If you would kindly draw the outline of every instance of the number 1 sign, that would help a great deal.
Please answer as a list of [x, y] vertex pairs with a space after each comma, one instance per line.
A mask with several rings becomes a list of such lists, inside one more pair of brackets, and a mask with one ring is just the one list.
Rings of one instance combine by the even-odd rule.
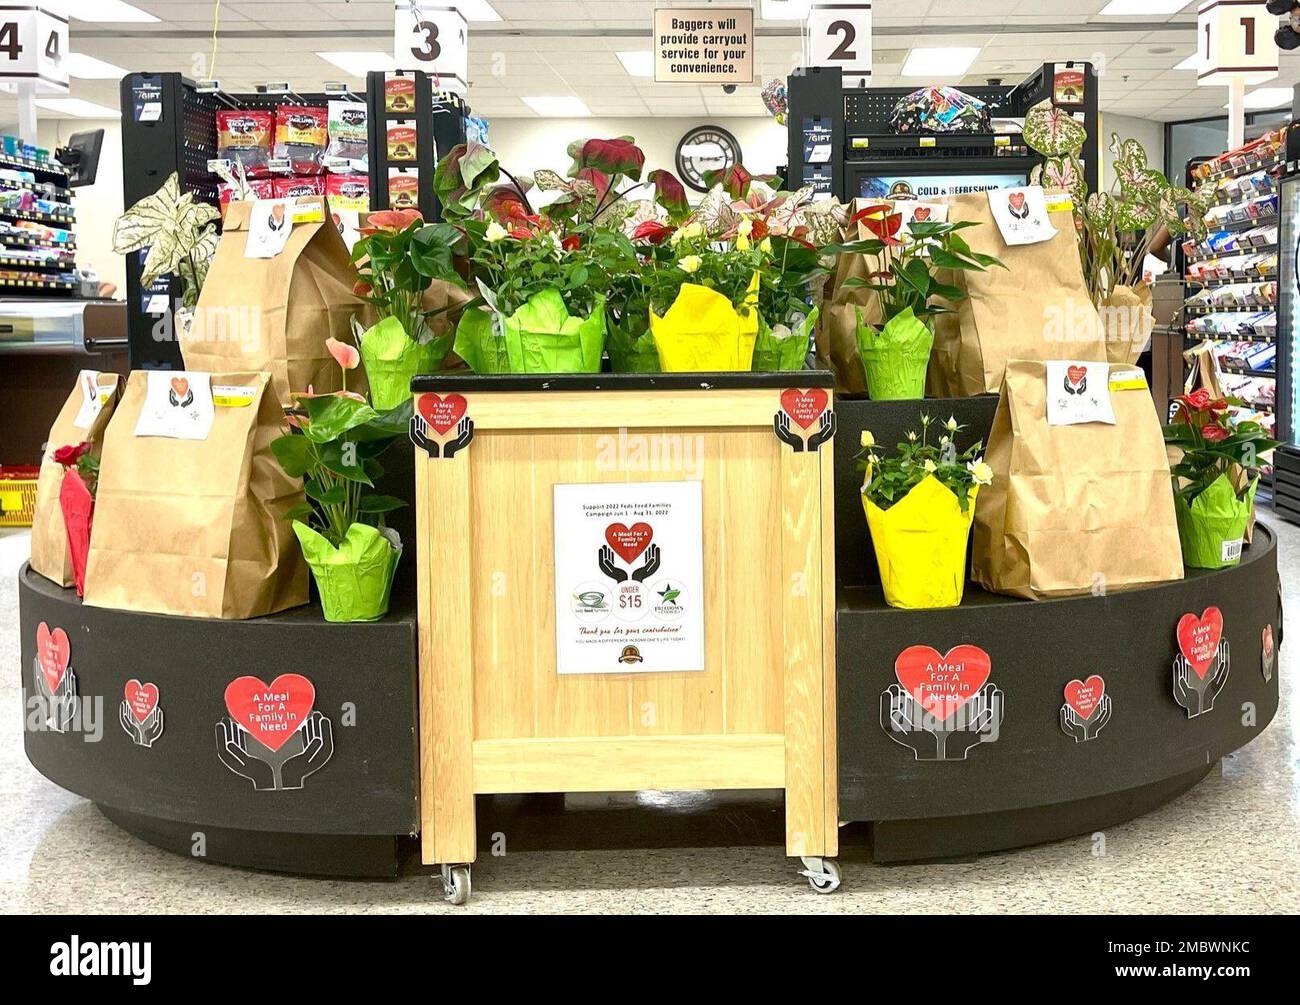
[[59, 14], [36, 5], [0, 7], [0, 79], [35, 83], [37, 94], [68, 93], [68, 76], [63, 57], [68, 50], [68, 20]]
[[872, 3], [814, 3], [810, 9], [807, 22], [808, 57], [807, 66], [837, 66], [841, 68], [845, 86], [850, 87], [870, 83], [872, 72]]
[[1198, 15], [1198, 83], [1226, 85], [1238, 79], [1248, 86], [1276, 78], [1279, 68], [1278, 49], [1273, 37], [1278, 18], [1268, 12], [1266, 3], [1258, 0], [1201, 0]]
[[394, 5], [394, 54], [398, 69], [421, 69], [434, 78], [434, 88], [466, 95], [468, 75], [468, 26], [465, 16], [454, 6], [435, 6], [407, 0], [397, 0]]

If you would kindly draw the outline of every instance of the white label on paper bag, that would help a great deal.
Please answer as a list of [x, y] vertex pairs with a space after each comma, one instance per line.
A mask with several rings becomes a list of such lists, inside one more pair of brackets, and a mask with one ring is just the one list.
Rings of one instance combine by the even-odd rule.
[[135, 430], [135, 436], [154, 436], [193, 440], [207, 440], [214, 418], [214, 406], [209, 374], [201, 372], [167, 371], [148, 371], [146, 397]]
[[250, 218], [249, 230], [244, 257], [256, 259], [268, 259], [276, 257], [284, 250], [293, 226], [296, 200], [292, 198], [285, 199], [255, 200]]
[[557, 668], [559, 674], [615, 674], [704, 671], [704, 598], [702, 544], [702, 491], [700, 481], [678, 482], [559, 485], [554, 486], [554, 528]]
[[1111, 397], [1108, 363], [1080, 361], [1050, 361], [1046, 363], [1047, 377], [1047, 414], [1049, 425], [1057, 426], [1097, 422], [1116, 425]]
[[99, 372], [87, 369], [79, 372], [78, 383], [82, 396], [82, 403], [76, 416], [73, 421], [74, 428], [89, 429], [102, 409], [107, 397], [101, 394], [98, 385]]
[[1050, 241], [1058, 232], [1051, 223], [1044, 191], [1041, 186], [1020, 187], [989, 190], [987, 194], [991, 211], [1000, 230], [1004, 241], [1008, 246], [1022, 246]]
[[911, 236], [910, 226], [913, 222], [924, 223], [947, 223], [948, 207], [946, 203], [935, 203], [919, 202], [911, 200], [901, 200], [894, 203], [894, 211], [902, 215], [902, 230], [909, 240]]

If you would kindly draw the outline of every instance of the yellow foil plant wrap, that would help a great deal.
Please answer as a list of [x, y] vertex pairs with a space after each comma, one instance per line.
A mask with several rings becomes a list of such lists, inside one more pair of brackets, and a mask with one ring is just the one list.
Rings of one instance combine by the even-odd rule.
[[969, 537], [979, 488], [992, 480], [992, 471], [979, 456], [983, 444], [979, 442], [959, 453], [954, 442], [964, 429], [952, 418], [940, 429], [925, 415], [921, 433], [909, 432], [892, 457], [882, 458], [870, 431], [862, 432], [863, 505], [877, 560], [886, 601], [890, 606], [908, 609], [957, 607], [963, 598]]
[[711, 371], [747, 371], [751, 369], [759, 322], [756, 306], [758, 277], [756, 273], [749, 288], [749, 294], [738, 308], [725, 296], [712, 289], [692, 283], [682, 284], [672, 305], [661, 318], [651, 307], [650, 327], [659, 355], [661, 369], [666, 372]]

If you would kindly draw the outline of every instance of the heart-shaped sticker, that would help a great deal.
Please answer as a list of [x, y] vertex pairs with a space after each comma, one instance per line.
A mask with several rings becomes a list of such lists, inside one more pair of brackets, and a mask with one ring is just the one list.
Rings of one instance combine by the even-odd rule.
[[306, 678], [298, 674], [281, 674], [268, 685], [257, 677], [246, 676], [235, 679], [227, 687], [224, 694], [226, 707], [232, 719], [272, 751], [277, 751], [307, 719], [314, 705], [314, 685]]
[[143, 723], [157, 706], [159, 698], [159, 690], [156, 684], [151, 683], [143, 684], [134, 678], [125, 683], [124, 696], [129, 709], [137, 722]]
[[930, 646], [916, 645], [905, 650], [896, 658], [895, 675], [903, 689], [928, 712], [941, 721], [945, 721], [977, 694], [987, 681], [991, 672], [991, 659], [985, 651], [975, 645], [959, 645], [943, 655]]
[[460, 394], [452, 393], [443, 397], [432, 392], [419, 396], [418, 403], [419, 413], [430, 426], [440, 435], [444, 435], [463, 418], [467, 410], [467, 400]]
[[1223, 631], [1223, 617], [1219, 608], [1213, 606], [1206, 609], [1199, 618], [1193, 614], [1186, 614], [1179, 621], [1177, 627], [1177, 641], [1182, 654], [1198, 677], [1204, 679], [1217, 654]]
[[188, 379], [179, 377], [169, 380], [173, 391], [178, 399], [184, 399], [188, 393], [189, 389], [189, 384]]
[[783, 411], [802, 428], [806, 430], [825, 412], [829, 404], [829, 396], [826, 390], [819, 388], [807, 389], [809, 390], [789, 389], [782, 392], [780, 399]]
[[1026, 197], [1025, 192], [1012, 192], [1008, 197], [1009, 205], [1017, 212], [1021, 211], [1025, 205]]
[[51, 631], [45, 622], [41, 622], [37, 628], [36, 648], [37, 658], [51, 695], [55, 692], [62, 680], [70, 662], [70, 642], [66, 633], [60, 626]]
[[918, 222], [925, 222], [930, 219], [931, 211], [930, 207], [918, 207], [914, 209], [913, 219]]
[[1105, 693], [1105, 683], [1100, 675], [1090, 675], [1085, 682], [1076, 679], [1069, 682], [1064, 689], [1065, 702], [1071, 708], [1084, 720], [1089, 720], [1096, 711]]
[[1087, 377], [1087, 368], [1084, 366], [1071, 366], [1067, 368], [1067, 377], [1072, 385], [1078, 385]]
[[653, 537], [653, 529], [648, 523], [640, 522], [628, 527], [621, 523], [612, 524], [606, 529], [605, 536], [608, 544], [626, 563], [631, 564], [649, 545]]

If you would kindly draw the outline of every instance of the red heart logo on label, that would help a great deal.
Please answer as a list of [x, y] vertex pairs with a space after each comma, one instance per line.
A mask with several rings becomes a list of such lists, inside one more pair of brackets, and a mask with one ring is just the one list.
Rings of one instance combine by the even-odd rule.
[[418, 409], [421, 416], [439, 435], [444, 435], [463, 418], [467, 410], [467, 400], [460, 394], [452, 393], [444, 397], [431, 393], [420, 396], [418, 400]]
[[1067, 705], [1071, 708], [1084, 720], [1090, 719], [1097, 709], [1105, 692], [1104, 679], [1098, 675], [1091, 675], [1086, 681], [1072, 680], [1064, 687], [1064, 697]]
[[930, 207], [917, 207], [914, 211], [913, 219], [918, 222], [925, 222], [930, 219], [931, 211]]
[[826, 410], [829, 404], [829, 396], [826, 390], [818, 388], [808, 390], [788, 389], [782, 392], [780, 399], [783, 411], [795, 422], [804, 429], [808, 429]]
[[959, 645], [943, 655], [930, 646], [916, 645], [905, 650], [896, 658], [895, 675], [903, 689], [928, 712], [941, 721], [946, 721], [963, 705], [975, 696], [988, 680], [991, 672], [991, 659], [985, 651], [975, 645]]
[[1223, 618], [1219, 607], [1208, 607], [1199, 618], [1190, 613], [1183, 616], [1177, 624], [1177, 639], [1180, 651], [1199, 678], [1204, 678], [1216, 656], [1223, 632]]
[[172, 388], [177, 398], [182, 399], [186, 396], [189, 390], [189, 381], [185, 378], [172, 378], [170, 382]]
[[1070, 366], [1067, 370], [1067, 377], [1072, 385], [1077, 385], [1083, 381], [1087, 375], [1087, 368], [1083, 366]]
[[653, 537], [653, 529], [649, 524], [641, 522], [629, 527], [618, 522], [607, 527], [605, 534], [608, 544], [626, 563], [631, 564], [649, 545]]
[[1026, 195], [1022, 192], [1013, 192], [1008, 197], [1009, 205], [1017, 212], [1023, 209], [1026, 201]]
[[256, 677], [248, 676], [237, 678], [228, 685], [224, 694], [226, 707], [232, 719], [272, 751], [277, 751], [304, 722], [313, 709], [315, 695], [314, 686], [306, 677], [293, 673], [280, 675], [268, 685]]
[[60, 626], [51, 631], [46, 623], [41, 621], [37, 630], [36, 649], [38, 661], [51, 695], [55, 692], [62, 680], [70, 661], [70, 642], [66, 633]]
[[153, 683], [143, 684], [135, 679], [131, 679], [125, 684], [124, 695], [127, 704], [132, 714], [138, 722], [143, 723], [157, 706], [159, 698], [159, 688]]

